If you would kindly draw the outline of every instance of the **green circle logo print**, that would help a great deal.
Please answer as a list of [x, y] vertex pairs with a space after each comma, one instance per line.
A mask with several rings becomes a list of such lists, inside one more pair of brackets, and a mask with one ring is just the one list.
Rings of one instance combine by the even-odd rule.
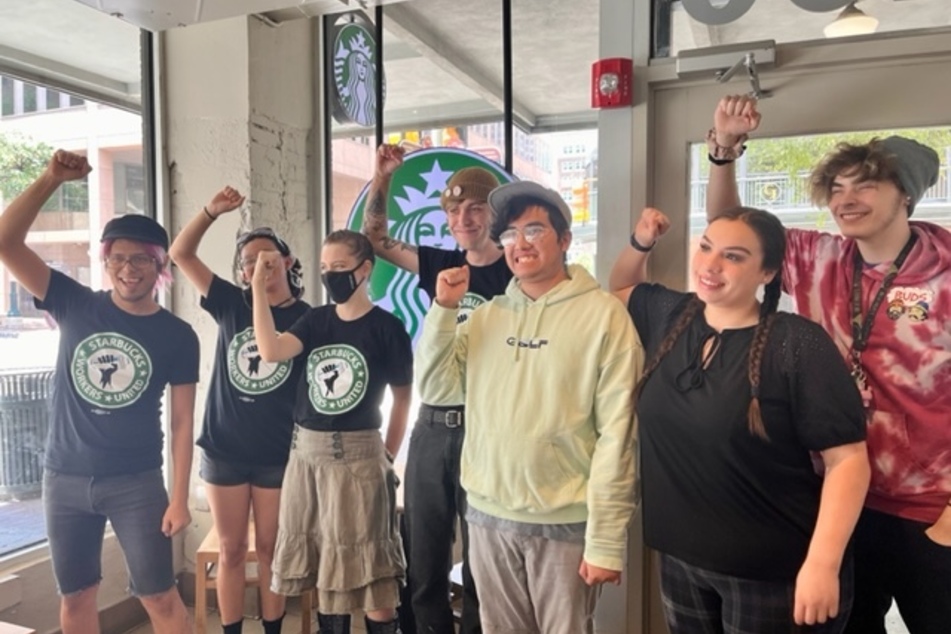
[[[496, 163], [475, 152], [456, 148], [440, 147], [421, 150], [406, 155], [403, 165], [394, 173], [388, 193], [387, 208], [390, 236], [408, 244], [454, 250], [458, 245], [449, 230], [446, 215], [440, 206], [440, 196], [452, 174], [466, 167], [482, 167], [493, 173], [502, 184], [516, 180]], [[418, 288], [416, 275], [377, 258], [370, 284], [371, 299], [378, 305], [401, 319], [415, 345], [421, 330], [422, 321], [429, 307], [429, 298]], [[350, 213], [346, 228], [359, 232], [362, 227], [364, 210], [369, 187], [369, 183], [360, 193]]]
[[333, 110], [334, 119], [342, 123], [355, 123], [362, 126], [374, 126], [376, 122], [377, 97], [376, 92], [376, 67], [377, 47], [374, 35], [368, 27], [360, 23], [349, 23], [339, 28], [334, 39], [333, 60], [333, 72], [336, 95], [336, 106]]
[[252, 328], [248, 328], [233, 337], [229, 345], [227, 354], [228, 374], [231, 384], [238, 390], [249, 395], [260, 395], [273, 391], [283, 384], [291, 373], [293, 365], [293, 360], [273, 363], [264, 361], [259, 352]]
[[471, 292], [467, 292], [460, 301], [457, 314], [457, 324], [461, 324], [468, 320], [469, 315], [479, 306], [487, 301], [486, 299], [480, 295]]
[[351, 346], [339, 344], [316, 348], [308, 355], [307, 368], [308, 393], [311, 404], [318, 413], [326, 415], [335, 415], [344, 413], [356, 407], [365, 397], [369, 372], [365, 359], [360, 351]]
[[144, 348], [137, 342], [121, 334], [109, 332], [96, 334], [86, 338], [77, 345], [70, 368], [74, 385], [82, 398], [92, 404], [105, 409], [117, 409], [133, 404], [148, 387], [152, 372], [151, 360]]

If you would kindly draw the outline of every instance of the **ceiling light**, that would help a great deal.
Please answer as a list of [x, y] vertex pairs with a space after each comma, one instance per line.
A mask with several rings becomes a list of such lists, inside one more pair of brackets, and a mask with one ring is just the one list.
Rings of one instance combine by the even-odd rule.
[[879, 21], [875, 18], [866, 14], [855, 6], [855, 2], [851, 2], [842, 11], [835, 20], [824, 28], [824, 35], [828, 38], [846, 37], [850, 36], [871, 34], [876, 31]]

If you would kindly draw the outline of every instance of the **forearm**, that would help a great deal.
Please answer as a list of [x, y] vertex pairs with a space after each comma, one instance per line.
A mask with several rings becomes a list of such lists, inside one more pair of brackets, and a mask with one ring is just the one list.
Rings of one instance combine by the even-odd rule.
[[261, 285], [254, 284], [252, 288], [252, 299], [253, 323], [255, 338], [258, 347], [258, 351], [264, 361], [271, 362], [283, 361], [285, 359], [279, 357], [278, 335], [272, 313], [267, 301], [266, 289]]
[[805, 560], [837, 570], [841, 565], [844, 552], [863, 507], [869, 484], [870, 470], [864, 443], [861, 443], [861, 451], [855, 451], [827, 470], [823, 484], [817, 521]]
[[456, 405], [464, 402], [464, 368], [467, 337], [459, 332], [456, 326], [457, 310], [444, 308], [434, 303], [424, 320], [423, 329], [415, 356], [415, 369], [416, 383], [421, 401], [430, 405]]
[[364, 208], [363, 227], [363, 232], [373, 244], [376, 250], [388, 236], [387, 205], [386, 201], [391, 180], [391, 175], [376, 174], [373, 178]]
[[169, 256], [177, 263], [183, 260], [196, 258], [199, 245], [202, 239], [214, 220], [205, 212], [206, 208], [204, 206], [185, 226], [174, 240], [169, 250]]
[[394, 401], [391, 410], [385, 440], [385, 445], [386, 449], [391, 456], [396, 456], [398, 453], [404, 438], [408, 420], [410, 401], [410, 395], [411, 390], [410, 386], [406, 386], [407, 395], [397, 395], [394, 390]]
[[642, 252], [628, 245], [622, 251], [613, 265], [609, 278], [609, 290], [613, 292], [624, 288], [633, 287], [648, 280], [648, 268], [649, 252]]
[[721, 166], [710, 164], [710, 171], [706, 194], [707, 220], [711, 221], [726, 211], [742, 204], [740, 198], [736, 178], [735, 163], [731, 162]]
[[171, 453], [173, 479], [170, 500], [170, 505], [178, 504], [187, 505], [189, 494], [189, 485], [193, 455], [193, 416], [180, 416], [179, 420], [173, 421], [172, 430]]
[[627, 528], [637, 506], [636, 481], [635, 423], [631, 395], [631, 391], [642, 356], [640, 347], [635, 345], [632, 327], [626, 322], [625, 336], [619, 339], [614, 357], [601, 368], [594, 410], [597, 438], [591, 464], [587, 496], [589, 515], [586, 537], [585, 560], [597, 566], [613, 570], [621, 570]]
[[26, 243], [27, 235], [41, 208], [60, 185], [61, 181], [56, 180], [49, 172], [45, 172], [38, 178], [29, 187], [13, 200], [0, 217], [0, 248], [9, 245]]

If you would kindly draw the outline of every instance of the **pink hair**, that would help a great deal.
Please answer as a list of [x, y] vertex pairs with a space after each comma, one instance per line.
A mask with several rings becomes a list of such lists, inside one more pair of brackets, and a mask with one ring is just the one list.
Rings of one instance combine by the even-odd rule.
[[[172, 277], [170, 266], [167, 261], [167, 253], [161, 246], [149, 243], [140, 242], [136, 241], [142, 246], [146, 253], [155, 259], [159, 263], [166, 263], [159, 272], [153, 291], [160, 292], [165, 290], [172, 284]], [[105, 260], [111, 252], [111, 247], [116, 239], [109, 239], [101, 242], [100, 253], [100, 259]]]

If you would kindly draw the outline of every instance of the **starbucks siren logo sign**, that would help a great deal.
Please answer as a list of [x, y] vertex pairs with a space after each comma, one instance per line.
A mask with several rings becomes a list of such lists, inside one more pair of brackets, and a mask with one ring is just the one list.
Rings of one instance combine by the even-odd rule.
[[234, 387], [245, 394], [254, 395], [260, 395], [275, 390], [286, 381], [292, 370], [293, 360], [271, 363], [263, 360], [257, 346], [252, 328], [248, 328], [235, 335], [229, 345], [227, 356], [229, 380]]
[[335, 93], [333, 107], [333, 116], [339, 123], [355, 123], [362, 126], [370, 127], [376, 124], [377, 97], [376, 92], [376, 69], [377, 47], [373, 32], [362, 23], [352, 22], [335, 29], [332, 57]]
[[[441, 147], [417, 151], [406, 155], [403, 165], [393, 174], [388, 194], [387, 207], [390, 236], [408, 244], [454, 250], [457, 245], [449, 230], [446, 215], [440, 206], [440, 196], [452, 174], [461, 169], [474, 166], [485, 168], [496, 176], [501, 183], [513, 182], [514, 178], [503, 170], [501, 166], [476, 153], [461, 149]], [[377, 258], [370, 284], [370, 294], [373, 301], [401, 319], [415, 344], [421, 331], [422, 321], [429, 307], [429, 298], [417, 287], [417, 276]], [[359, 195], [348, 219], [347, 227], [355, 231], [361, 231], [364, 211], [369, 188], [369, 183]], [[477, 306], [486, 300], [470, 292], [462, 301], [460, 315], [463, 319]]]
[[313, 350], [308, 356], [307, 367], [308, 394], [311, 403], [316, 411], [325, 415], [342, 414], [356, 407], [363, 399], [366, 393], [369, 372], [365, 359], [359, 350], [348, 345], [339, 344], [326, 346]]
[[136, 401], [148, 387], [152, 372], [151, 360], [144, 348], [137, 342], [121, 334], [115, 333], [99, 333], [82, 340], [75, 349], [70, 367], [71, 376], [77, 391], [83, 399], [101, 408], [116, 409], [130, 405]]

